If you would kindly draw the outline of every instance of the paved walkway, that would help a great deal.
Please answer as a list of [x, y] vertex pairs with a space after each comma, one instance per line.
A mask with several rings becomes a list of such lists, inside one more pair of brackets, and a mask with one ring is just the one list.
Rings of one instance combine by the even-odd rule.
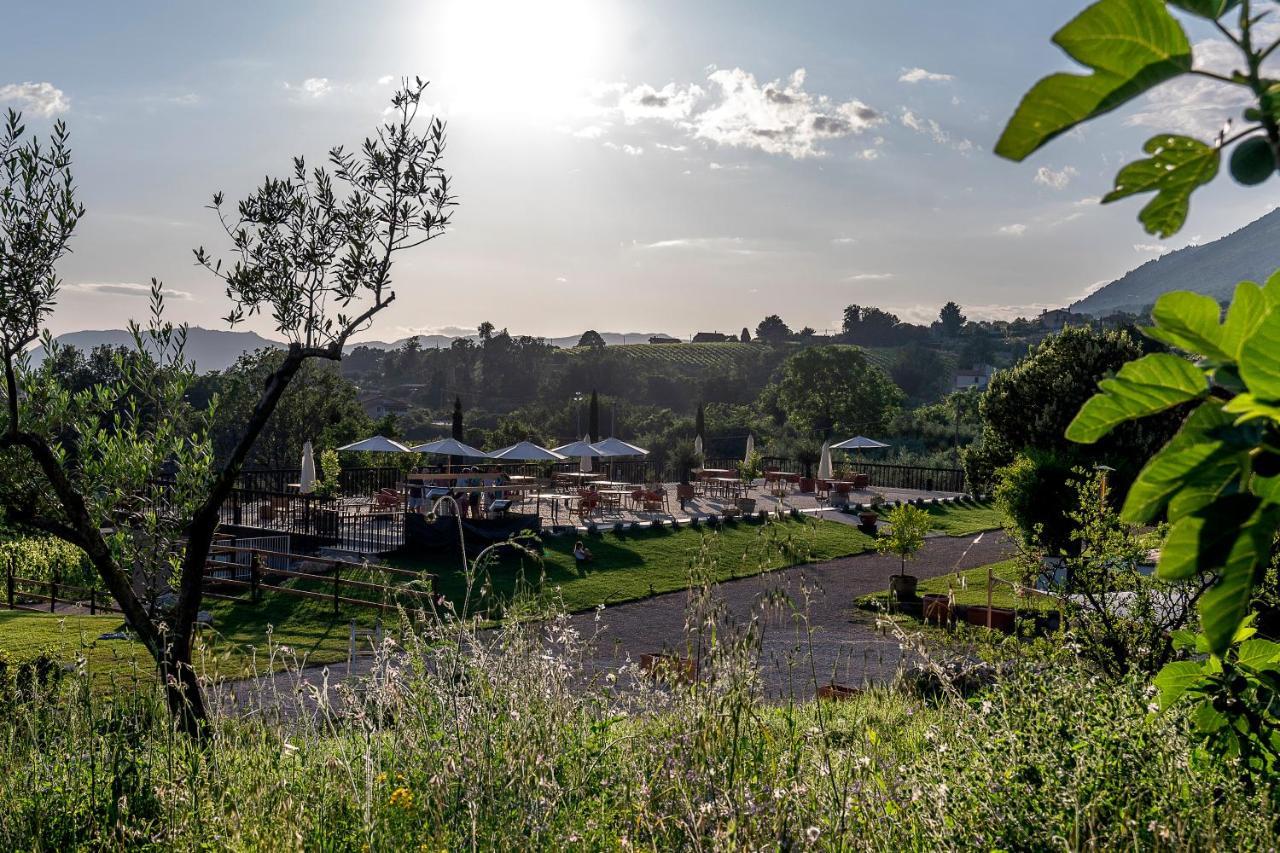
[[[788, 602], [784, 606], [770, 605], [762, 642], [761, 671], [767, 697], [778, 698], [789, 694], [801, 700], [813, 697], [814, 685], [834, 681], [855, 686], [891, 679], [903, 657], [896, 640], [877, 632], [872, 614], [853, 608], [854, 599], [888, 588], [888, 576], [899, 570], [897, 557], [864, 554], [814, 564], [804, 565], [719, 584], [716, 593], [725, 606], [730, 619], [742, 623], [763, 600]], [[684, 650], [686, 590], [605, 608], [593, 656], [587, 661], [588, 675], [604, 675], [647, 653]], [[907, 569], [922, 580], [991, 563], [1013, 556], [1015, 548], [1001, 531], [974, 536], [930, 538]], [[232, 682], [221, 689], [237, 693], [236, 703], [276, 695], [291, 696], [301, 681], [320, 686], [327, 678], [330, 689], [346, 679], [366, 675], [374, 663], [371, 656], [361, 656], [352, 662], [350, 677], [346, 662], [264, 677], [253, 686]], [[596, 613], [588, 612], [570, 618], [585, 637], [597, 632]], [[794, 616], [797, 610], [807, 612], [812, 639]]]
[[[875, 630], [873, 614], [853, 608], [854, 599], [886, 589], [889, 575], [899, 572], [899, 558], [870, 553], [813, 564], [804, 565], [720, 584], [716, 591], [734, 622], [745, 623], [754, 608], [782, 599], [787, 603], [766, 608], [761, 656], [761, 672], [767, 694], [776, 698], [790, 693], [798, 698], [811, 698], [815, 681], [820, 684], [833, 680], [852, 686], [891, 679], [902, 658], [897, 641]], [[688, 592], [677, 592], [606, 608], [602, 620], [605, 625], [591, 663], [598, 672], [618, 668], [628, 658], [638, 661], [640, 654], [684, 649], [684, 623]], [[980, 536], [931, 538], [908, 567], [909, 574], [925, 579], [1010, 558], [1015, 549], [1002, 532], [989, 532]], [[594, 614], [579, 614], [572, 619], [584, 634], [593, 630]], [[808, 637], [800, 612], [806, 613], [812, 637]]]

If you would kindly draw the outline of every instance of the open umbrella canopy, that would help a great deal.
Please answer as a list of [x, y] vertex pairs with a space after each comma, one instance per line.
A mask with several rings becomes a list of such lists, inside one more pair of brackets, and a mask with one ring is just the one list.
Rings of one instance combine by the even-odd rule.
[[597, 450], [595, 446], [590, 443], [589, 436], [585, 436], [582, 440], [576, 441], [554, 448], [552, 451], [565, 457], [582, 457], [597, 458], [607, 455]]
[[312, 443], [307, 441], [303, 444], [299, 483], [299, 491], [303, 494], [309, 494], [315, 490], [316, 482], [316, 474]]
[[371, 437], [337, 448], [340, 451], [385, 452], [404, 453], [411, 452], [408, 447], [398, 442], [380, 435]]
[[890, 445], [862, 436], [856, 436], [852, 438], [832, 445], [832, 449], [852, 450], [871, 449], [878, 449], [890, 447]]
[[523, 441], [516, 444], [491, 453], [489, 457], [496, 460], [521, 461], [562, 461], [566, 456], [539, 446], [529, 441]]
[[426, 453], [455, 457], [476, 458], [487, 458], [490, 454], [450, 437], [412, 447], [413, 452]]
[[607, 457], [632, 457], [648, 455], [649, 451], [616, 438], [610, 437], [591, 445], [598, 451], [600, 456]]

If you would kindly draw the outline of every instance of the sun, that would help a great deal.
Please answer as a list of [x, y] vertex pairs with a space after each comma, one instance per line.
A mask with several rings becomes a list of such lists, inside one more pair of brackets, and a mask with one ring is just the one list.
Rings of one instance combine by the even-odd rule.
[[559, 113], [572, 105], [592, 80], [597, 79], [614, 30], [607, 4], [585, 0], [550, 0], [543, 2], [447, 0], [426, 5], [423, 15], [423, 43], [431, 45], [433, 76], [459, 109], [471, 112], [524, 112]]

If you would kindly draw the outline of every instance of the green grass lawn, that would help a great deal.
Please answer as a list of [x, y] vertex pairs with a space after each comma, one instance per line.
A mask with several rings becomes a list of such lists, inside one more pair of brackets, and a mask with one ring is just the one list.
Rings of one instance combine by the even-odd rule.
[[[1012, 582], [1021, 582], [1021, 572], [1016, 560], [1007, 560], [984, 566], [920, 581], [917, 587], [917, 595], [953, 593], [956, 605], [987, 605], [987, 571], [990, 567], [995, 577]], [[992, 604], [996, 607], [1026, 611], [1048, 611], [1058, 609], [1054, 598], [1033, 594], [1018, 596], [1012, 587], [998, 582], [993, 585]], [[866, 607], [886, 604], [888, 600], [888, 590], [858, 599], [858, 605]]]
[[[529, 557], [507, 556], [490, 568], [486, 578], [496, 596], [507, 599], [522, 586], [557, 591], [567, 609], [575, 611], [687, 588], [690, 569], [705, 547], [717, 580], [746, 576], [807, 561], [831, 559], [872, 550], [873, 540], [853, 526], [831, 521], [789, 520], [766, 525], [741, 521], [713, 533], [708, 527], [654, 528], [618, 535], [611, 531], [584, 539], [594, 559], [580, 569], [571, 555], [576, 538], [568, 535], [547, 540], [542, 562]], [[436, 576], [435, 590], [459, 605], [467, 594], [466, 579], [455, 563], [400, 555], [387, 560], [390, 565], [433, 572]]]
[[[571, 612], [687, 588], [691, 568], [705, 548], [716, 580], [725, 580], [810, 561], [819, 561], [871, 551], [874, 540], [850, 524], [808, 518], [761, 524], [740, 521], [715, 531], [708, 527], [655, 528], [615, 535], [612, 531], [584, 538], [595, 558], [581, 569], [572, 558], [574, 536], [548, 538], [541, 561], [524, 555], [507, 555], [491, 566], [479, 582], [489, 584], [484, 596], [471, 589], [471, 611], [488, 611], [496, 600], [509, 600], [518, 590], [559, 597]], [[205, 648], [203, 668], [224, 677], [239, 677], [270, 668], [270, 647], [287, 647], [289, 656], [315, 664], [332, 663], [347, 659], [352, 621], [357, 623], [359, 645], [368, 646], [367, 634], [380, 617], [378, 610], [343, 604], [335, 617], [331, 602], [270, 592], [269, 588], [256, 604], [207, 599], [205, 606], [213, 615], [213, 627], [200, 632]], [[125, 641], [100, 641], [95, 638], [121, 626], [119, 616], [70, 616], [0, 611], [0, 647], [21, 662], [44, 648], [54, 649], [61, 660], [74, 661], [80, 654], [106, 690], [113, 679], [154, 677], [149, 656], [141, 645]], [[469, 591], [457, 557], [394, 555], [385, 561], [388, 565], [434, 574], [434, 590], [460, 607]], [[939, 530], [964, 535], [995, 526], [990, 506], [930, 507]], [[328, 581], [289, 580], [290, 586], [327, 593], [332, 587]], [[372, 570], [357, 578], [386, 585], [405, 582]], [[347, 587], [344, 597], [362, 597], [363, 593]], [[970, 596], [980, 578], [970, 578]], [[937, 580], [920, 585], [929, 592]]]
[[127, 640], [98, 640], [99, 635], [116, 631], [122, 624], [122, 617], [111, 615], [84, 616], [10, 611], [0, 611], [0, 647], [16, 663], [28, 661], [47, 651], [56, 659], [68, 663], [83, 659], [95, 691], [112, 692], [143, 682], [154, 683], [155, 674], [151, 656], [141, 644]]
[[927, 505], [926, 509], [932, 518], [932, 528], [951, 536], [967, 536], [990, 530], [1000, 529], [1003, 525], [1003, 515], [992, 501], [973, 501], [960, 504], [955, 503]]

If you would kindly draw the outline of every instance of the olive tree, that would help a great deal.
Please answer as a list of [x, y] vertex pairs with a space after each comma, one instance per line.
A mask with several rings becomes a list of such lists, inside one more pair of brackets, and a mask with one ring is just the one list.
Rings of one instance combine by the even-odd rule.
[[[4, 306], [0, 342], [6, 381], [7, 422], [0, 446], [18, 476], [6, 473], [0, 498], [6, 513], [25, 524], [58, 536], [84, 549], [135, 632], [157, 661], [171, 710], [183, 732], [201, 734], [207, 714], [191, 656], [206, 564], [224, 503], [244, 462], [287, 388], [309, 359], [341, 360], [345, 343], [396, 298], [391, 275], [394, 257], [443, 234], [454, 203], [442, 165], [445, 125], [432, 117], [423, 129], [418, 114], [424, 81], [405, 82], [392, 99], [391, 118], [356, 150], [331, 149], [327, 167], [310, 168], [299, 156], [287, 177], [269, 178], [237, 205], [228, 206], [219, 192], [211, 204], [231, 245], [226, 261], [202, 247], [194, 251], [198, 263], [221, 281], [231, 305], [226, 320], [233, 326], [249, 317], [263, 315], [288, 343], [282, 359], [272, 366], [225, 459], [214, 463], [206, 415], [194, 415], [182, 398], [193, 374], [182, 355], [185, 331], [162, 321], [162, 287], [153, 282], [153, 317], [146, 331], [132, 324], [137, 348], [148, 356], [119, 384], [71, 394], [49, 372], [30, 368], [22, 354], [54, 307], [60, 286], [53, 265], [64, 252], [81, 211], [75, 200], [65, 129], [57, 125], [49, 149], [23, 142], [17, 117], [11, 114], [3, 149], [5, 178], [0, 276]], [[148, 405], [130, 404], [118, 415], [117, 402], [130, 398]], [[156, 605], [160, 588], [170, 605]]]

